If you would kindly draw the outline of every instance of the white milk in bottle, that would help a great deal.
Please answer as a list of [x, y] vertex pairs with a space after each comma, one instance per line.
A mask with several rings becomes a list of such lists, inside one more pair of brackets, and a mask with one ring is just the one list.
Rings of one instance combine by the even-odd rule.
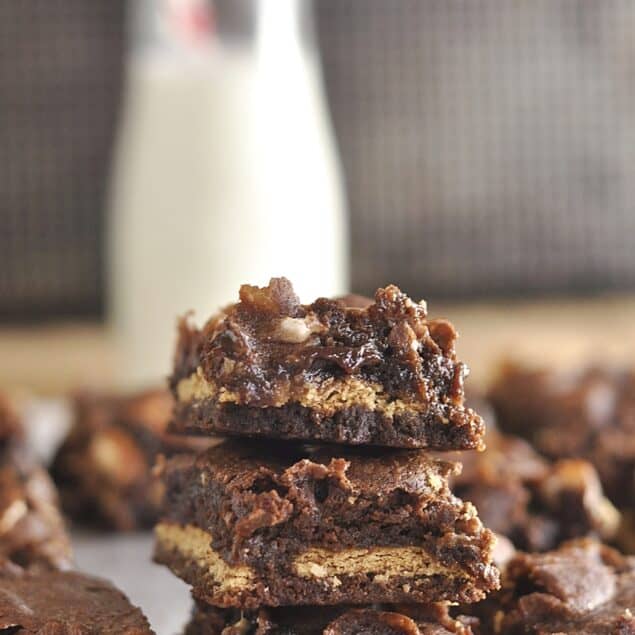
[[120, 358], [118, 377], [125, 386], [159, 383], [169, 373], [178, 316], [193, 308], [199, 323], [223, 305], [235, 300], [241, 283], [265, 284], [271, 276], [287, 275], [303, 300], [345, 293], [348, 284], [347, 235], [342, 187], [333, 135], [327, 113], [316, 52], [305, 28], [309, 7], [301, 0], [225, 0], [210, 4], [197, 0], [136, 0], [126, 96], [113, 175], [109, 242], [110, 314]]

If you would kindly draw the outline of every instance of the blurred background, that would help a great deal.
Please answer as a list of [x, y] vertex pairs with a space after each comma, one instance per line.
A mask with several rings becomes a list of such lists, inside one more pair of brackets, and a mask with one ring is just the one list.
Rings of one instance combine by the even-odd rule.
[[462, 350], [478, 380], [497, 356], [514, 348], [522, 355], [573, 360], [579, 355], [631, 356], [635, 251], [633, 247], [635, 184], [635, 5], [627, 0], [520, 0], [511, 4], [495, 0], [317, 0], [113, 0], [103, 3], [74, 0], [23, 0], [0, 7], [0, 312], [0, 383], [55, 390], [80, 383], [138, 385], [160, 380], [168, 371], [176, 315], [194, 308], [199, 321], [235, 297], [241, 282], [265, 283], [271, 275], [288, 275], [304, 300], [351, 290], [365, 294], [390, 281], [414, 296], [428, 298], [431, 313], [450, 315], [463, 333]]

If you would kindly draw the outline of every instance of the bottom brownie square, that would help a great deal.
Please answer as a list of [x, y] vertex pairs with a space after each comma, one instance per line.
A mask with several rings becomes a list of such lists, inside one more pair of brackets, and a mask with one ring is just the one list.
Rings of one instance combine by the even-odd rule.
[[448, 487], [448, 477], [458, 469], [457, 464], [432, 458], [426, 452], [399, 450], [316, 448], [280, 443], [266, 448], [262, 444], [228, 441], [196, 457], [176, 456], [165, 465], [163, 477], [166, 488], [165, 515], [156, 528], [155, 558], [192, 586], [195, 597], [218, 606], [250, 608], [281, 605], [398, 602], [476, 601], [498, 586], [498, 572], [492, 562], [495, 537], [481, 525], [473, 506], [453, 496]]

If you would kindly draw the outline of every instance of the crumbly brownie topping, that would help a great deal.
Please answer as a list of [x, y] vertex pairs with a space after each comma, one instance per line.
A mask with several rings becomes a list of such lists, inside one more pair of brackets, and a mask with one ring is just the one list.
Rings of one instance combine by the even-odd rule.
[[458, 406], [463, 404], [463, 381], [467, 367], [456, 359], [454, 348], [456, 332], [450, 323], [443, 320], [428, 320], [425, 303], [416, 304], [394, 286], [378, 290], [373, 304], [365, 308], [348, 307], [343, 300], [320, 299], [310, 305], [301, 305], [287, 279], [272, 279], [268, 287], [261, 288], [245, 285], [240, 288], [240, 302], [225, 309], [223, 314], [209, 322], [200, 334], [182, 323], [173, 383], [190, 375], [198, 365], [202, 366], [205, 377], [239, 396], [240, 403], [263, 407], [279, 405], [292, 397], [299, 383], [319, 382], [329, 377], [357, 376], [368, 382], [382, 385], [386, 393], [409, 401], [430, 402], [439, 399]]

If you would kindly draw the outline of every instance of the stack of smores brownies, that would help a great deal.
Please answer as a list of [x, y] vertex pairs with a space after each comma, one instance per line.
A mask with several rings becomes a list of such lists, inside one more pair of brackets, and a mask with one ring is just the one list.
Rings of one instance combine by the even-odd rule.
[[163, 517], [156, 528], [155, 559], [191, 585], [196, 604], [187, 633], [471, 633], [471, 618], [451, 616], [450, 604], [470, 605], [499, 586], [499, 574], [493, 563], [494, 534], [482, 526], [473, 505], [454, 496], [448, 483], [461, 467], [431, 452], [482, 449], [483, 419], [464, 404], [463, 382], [468, 369], [455, 355], [456, 332], [450, 322], [428, 319], [425, 303], [415, 303], [393, 285], [376, 291], [374, 301], [353, 297], [301, 304], [287, 279], [273, 279], [267, 287], [242, 286], [239, 303], [229, 306], [199, 329], [185, 320], [181, 322], [171, 386], [177, 400], [171, 430], [180, 434], [226, 435], [226, 441], [200, 454], [174, 456], [159, 466], [166, 492]]

